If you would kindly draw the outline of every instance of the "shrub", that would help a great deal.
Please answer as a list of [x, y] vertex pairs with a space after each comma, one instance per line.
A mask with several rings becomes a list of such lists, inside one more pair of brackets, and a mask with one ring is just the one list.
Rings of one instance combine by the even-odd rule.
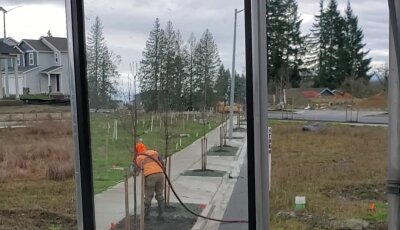
[[74, 166], [72, 162], [70, 161], [66, 162], [54, 161], [47, 165], [47, 167], [45, 173], [47, 179], [51, 180], [60, 181], [68, 179], [73, 177], [74, 175]]

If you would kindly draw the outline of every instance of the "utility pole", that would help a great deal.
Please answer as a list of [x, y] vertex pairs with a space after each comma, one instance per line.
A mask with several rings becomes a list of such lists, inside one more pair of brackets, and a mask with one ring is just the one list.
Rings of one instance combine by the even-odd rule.
[[[4, 59], [5, 75], [5, 83], [4, 87], [5, 91], [5, 97], [9, 97], [9, 81], [8, 64], [8, 59]], [[2, 7], [0, 7], [0, 9], [3, 13], [3, 27], [4, 37], [3, 35], [4, 40], [3, 42], [7, 41], [6, 40], [6, 20], [5, 15], [8, 11], [6, 10]]]
[[[8, 59], [4, 59], [5, 61], [5, 86], [4, 84], [5, 92], [5, 96], [8, 97], [9, 97], [9, 81], [8, 64]], [[22, 6], [18, 6], [13, 8], [9, 10], [5, 10], [4, 8], [0, 6], [0, 11], [4, 12], [3, 13], [3, 22], [4, 42], [5, 42], [7, 37], [6, 36], [6, 16], [5, 18], [6, 13], [7, 13], [17, 8], [21, 7]], [[17, 78], [17, 74], [15, 74], [15, 78]], [[18, 92], [18, 89], [16, 89], [16, 92]], [[19, 97], [18, 95], [17, 97]]]
[[389, 104], [389, 146], [388, 169], [388, 179], [387, 183], [388, 199], [389, 206], [388, 207], [388, 230], [400, 230], [400, 145], [399, 141], [400, 135], [400, 106], [399, 102], [400, 98], [400, 46], [399, 42], [400, 36], [400, 2], [396, 0], [388, 0], [389, 6], [390, 23], [389, 46], [389, 63], [390, 61], [389, 70], [389, 88], [388, 92]]
[[2, 63], [0, 58], [0, 99], [3, 99], [4, 95], [3, 94], [3, 80], [2, 73], [1, 68], [2, 70]]
[[231, 75], [231, 79], [230, 98], [230, 108], [229, 127], [229, 139], [232, 139], [233, 130], [233, 126], [234, 102], [235, 82], [235, 67], [236, 39], [237, 18], [237, 14], [243, 11], [244, 11], [244, 9], [237, 11], [239, 10], [235, 9], [234, 16], [234, 27], [233, 46], [232, 65]]

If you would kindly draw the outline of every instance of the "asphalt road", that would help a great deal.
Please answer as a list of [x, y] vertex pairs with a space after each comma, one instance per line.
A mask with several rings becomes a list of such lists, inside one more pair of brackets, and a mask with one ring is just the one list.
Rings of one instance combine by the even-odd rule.
[[282, 112], [278, 111], [278, 112], [273, 111], [268, 113], [268, 117], [271, 119], [291, 119], [296, 120], [319, 121], [344, 122], [356, 122], [363, 123], [384, 124], [388, 124], [388, 115], [386, 112], [378, 111], [358, 111], [360, 112], [354, 111], [352, 112], [348, 111], [346, 116], [346, 111], [328, 110], [299, 110], [293, 113]]
[[[248, 193], [247, 166], [247, 162], [245, 162], [242, 167], [238, 178], [233, 191], [223, 218], [229, 220], [248, 220]], [[218, 230], [248, 230], [248, 224], [221, 224]]]

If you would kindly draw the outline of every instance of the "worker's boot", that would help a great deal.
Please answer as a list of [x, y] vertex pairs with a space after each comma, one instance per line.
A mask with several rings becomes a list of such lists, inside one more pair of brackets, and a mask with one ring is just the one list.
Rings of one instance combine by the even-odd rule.
[[162, 200], [158, 200], [158, 220], [160, 220], [160, 221], [164, 219], [163, 216], [163, 202]]
[[145, 220], [149, 220], [150, 216], [150, 214], [151, 204], [145, 204], [145, 217], [144, 215]]

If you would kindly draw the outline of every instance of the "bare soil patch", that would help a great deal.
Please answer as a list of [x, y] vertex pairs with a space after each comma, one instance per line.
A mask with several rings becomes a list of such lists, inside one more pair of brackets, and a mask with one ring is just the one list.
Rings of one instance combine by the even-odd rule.
[[14, 210], [0, 210], [0, 229], [3, 230], [15, 229], [24, 230], [32, 230], [55, 229], [64, 229], [62, 230], [76, 229], [76, 220], [73, 216], [69, 216], [55, 213], [40, 209], [33, 209], [29, 210], [23, 209], [16, 209]]
[[385, 191], [385, 184], [352, 184], [348, 185], [328, 188], [323, 192], [328, 196], [333, 198], [337, 198], [341, 200], [358, 201], [387, 201], [387, 195]]
[[386, 93], [381, 93], [377, 94], [368, 98], [361, 100], [359, 104], [358, 105], [359, 108], [366, 109], [387, 109], [388, 107], [388, 97]]
[[296, 220], [301, 222], [307, 225], [309, 227], [306, 229], [312, 229], [329, 230], [333, 229], [342, 230], [356, 229], [371, 230], [387, 230], [387, 223], [369, 223], [368, 221], [364, 221], [359, 219], [336, 219], [333, 217], [326, 216], [318, 214], [302, 212], [297, 213], [295, 212], [279, 212], [276, 217], [277, 219], [284, 220]]
[[23, 113], [47, 113], [64, 112], [68, 112], [72, 111], [70, 106], [66, 106], [58, 105], [60, 106], [54, 105], [27, 105], [11, 106], [5, 105], [7, 106], [0, 106], [0, 114], [4, 114]]

